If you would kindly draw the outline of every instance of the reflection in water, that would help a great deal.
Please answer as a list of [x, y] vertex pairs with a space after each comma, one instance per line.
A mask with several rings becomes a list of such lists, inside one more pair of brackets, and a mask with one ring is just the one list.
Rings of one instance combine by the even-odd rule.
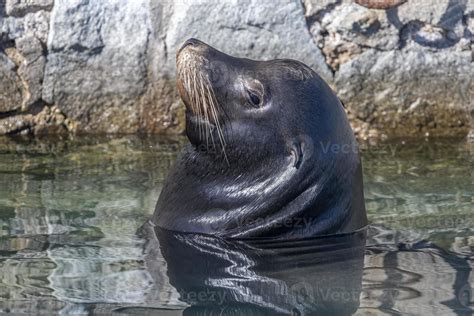
[[365, 148], [362, 153], [365, 175], [367, 208], [372, 224], [369, 228], [362, 272], [362, 247], [329, 239], [306, 240], [293, 243], [279, 243], [248, 241], [228, 242], [203, 236], [192, 237], [159, 232], [135, 234], [152, 213], [165, 175], [181, 144], [181, 140], [127, 138], [118, 139], [108, 138], [36, 141], [0, 139], [0, 313], [84, 314], [117, 312], [173, 315], [214, 313], [226, 315], [245, 310], [245, 314], [312, 314], [337, 309], [337, 314], [349, 313], [357, 308], [356, 315], [471, 315], [474, 308], [471, 295], [474, 284], [474, 236], [472, 232], [474, 197], [471, 167], [474, 163], [474, 145], [453, 142], [377, 146]]
[[[167, 273], [170, 283], [178, 292], [181, 300], [190, 305], [185, 311], [185, 315], [350, 315], [358, 309], [361, 287], [365, 240], [365, 231], [349, 235], [291, 241], [254, 240], [238, 241], [221, 239], [203, 235], [174, 233], [156, 228], [154, 232], [149, 224], [144, 226], [150, 241], [149, 248], [155, 249], [159, 247], [167, 265]], [[150, 271], [156, 271], [154, 266], [163, 260], [151, 254], [146, 260], [146, 264]], [[162, 272], [152, 275], [156, 283], [161, 282]], [[157, 237], [153, 238], [155, 232]]]
[[369, 232], [365, 258], [361, 309], [374, 310], [372, 309], [382, 310], [390, 314], [396, 313], [420, 315], [468, 315], [474, 310], [471, 296], [474, 278], [473, 272], [474, 262], [473, 257], [458, 255], [441, 248], [434, 244], [424, 240], [405, 243], [393, 243], [393, 234], [398, 233], [382, 227], [372, 226]]
[[26, 144], [8, 141], [0, 144], [0, 311], [22, 313], [82, 312], [99, 307], [83, 303], [139, 303], [146, 288], [150, 286], [149, 275], [144, 271], [141, 259], [144, 241], [136, 237], [136, 230], [147, 218], [152, 211], [166, 170], [173, 159], [179, 143], [166, 141], [152, 142], [136, 139], [105, 139], [84, 139], [71, 143], [62, 141], [36, 142]]

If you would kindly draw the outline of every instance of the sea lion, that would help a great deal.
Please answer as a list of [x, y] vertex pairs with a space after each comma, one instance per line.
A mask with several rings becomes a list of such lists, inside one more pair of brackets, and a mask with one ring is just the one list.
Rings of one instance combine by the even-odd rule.
[[177, 88], [186, 107], [186, 134], [190, 141], [178, 158], [167, 177], [151, 220], [153, 224], [164, 229], [181, 232], [208, 234], [228, 238], [249, 238], [260, 237], [283, 238], [298, 238], [354, 232], [365, 227], [367, 223], [363, 192], [361, 164], [354, 136], [341, 103], [329, 86], [309, 67], [298, 61], [286, 59], [259, 61], [229, 56], [196, 39], [190, 39], [177, 51]]

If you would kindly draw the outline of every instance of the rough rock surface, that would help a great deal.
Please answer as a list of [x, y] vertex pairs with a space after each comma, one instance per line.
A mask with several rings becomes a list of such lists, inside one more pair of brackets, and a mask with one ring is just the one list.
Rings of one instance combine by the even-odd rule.
[[141, 96], [145, 93], [147, 85], [147, 70], [146, 53], [149, 33], [148, 26], [150, 22], [147, 1], [96, 1], [81, 0], [77, 1], [61, 1], [53, 8], [51, 22], [51, 31], [48, 43], [48, 60], [45, 71], [43, 98], [47, 103], [56, 104], [69, 117], [80, 122], [79, 128], [86, 132], [119, 132], [132, 133], [138, 131], [140, 116], [138, 102]]
[[[46, 53], [44, 48], [48, 39], [50, 14], [47, 10], [52, 8], [52, 1], [34, 0], [12, 0], [0, 5], [0, 71], [3, 75], [0, 79], [0, 93], [2, 97], [0, 101], [0, 134], [33, 133], [41, 131], [35, 126], [53, 126], [49, 119], [45, 119], [45, 114], [51, 110], [42, 99], [42, 94], [44, 75], [44, 69], [46, 62]], [[55, 133], [63, 130], [53, 127], [50, 131]]]
[[264, 1], [256, 0], [234, 1], [178, 1], [174, 4], [173, 13], [167, 27], [166, 40], [166, 45], [169, 49], [168, 64], [174, 69], [175, 62], [174, 58], [176, 50], [184, 40], [190, 37], [196, 37], [224, 51], [236, 56], [262, 60], [280, 58], [290, 58], [302, 61], [309, 65], [325, 78], [329, 80], [332, 76], [319, 49], [313, 42], [305, 21], [303, 6], [298, 1], [290, 0]]
[[467, 135], [474, 125], [472, 70], [474, 50], [474, 3], [468, 0], [357, 0], [271, 0], [219, 1], [208, 0], [190, 1], [114, 0], [100, 1], [78, 0], [7, 0], [0, 2], [0, 134], [60, 132], [117, 133], [177, 133], [183, 130], [183, 108], [175, 88], [175, 52], [183, 41], [190, 37], [196, 37], [232, 55], [258, 59], [291, 58], [300, 60], [310, 65], [330, 83], [348, 108], [349, 116], [358, 136], [365, 137], [420, 135]]
[[454, 54], [447, 52], [429, 53], [420, 49], [384, 52], [373, 50], [369, 50], [342, 65], [336, 76], [335, 82], [341, 98], [349, 109], [352, 117], [362, 121], [371, 123], [371, 127], [390, 135], [434, 136], [465, 135], [470, 125], [470, 118], [468, 108], [470, 104], [469, 87], [471, 83], [469, 52], [462, 54]]
[[24, 16], [25, 14], [42, 10], [51, 10], [53, 5], [53, 0], [6, 0], [6, 14], [12, 16]]
[[[195, 36], [233, 54], [256, 58], [291, 57], [305, 61], [318, 69], [327, 78], [331, 77], [322, 55], [314, 44], [306, 27], [302, 7], [298, 2], [290, 1], [280, 1], [280, 10], [275, 11], [271, 2], [248, 1], [245, 5], [238, 3], [207, 1], [170, 3], [171, 7], [152, 7], [148, 1], [138, 1], [123, 3], [106, 2], [70, 1], [54, 8], [52, 14], [52, 31], [48, 45], [49, 54], [46, 70], [43, 99], [47, 102], [57, 104], [66, 115], [80, 122], [80, 128], [87, 132], [116, 132], [159, 131], [160, 127], [178, 126], [176, 110], [159, 111], [167, 106], [160, 99], [166, 98], [169, 105], [175, 101], [170, 98], [176, 94], [169, 87], [174, 85], [166, 76], [173, 77], [175, 72], [175, 52], [185, 39]], [[171, 13], [166, 25], [150, 13], [164, 17]], [[163, 26], [166, 30], [165, 38], [161, 36]], [[159, 117], [164, 122], [160, 124]], [[222, 31], [215, 32], [216, 28]]]
[[20, 79], [15, 72], [15, 64], [4, 54], [0, 53], [0, 112], [9, 112], [18, 109], [21, 105], [22, 99], [23, 97], [21, 80]]
[[54, 107], [44, 107], [43, 110], [35, 115], [31, 114], [20, 114], [15, 116], [7, 117], [3, 119], [0, 119], [0, 135], [9, 134], [25, 134], [23, 135], [32, 134], [36, 135], [55, 134], [64, 134], [75, 129], [74, 123], [65, 117], [58, 108], [53, 106]]
[[315, 0], [305, 0], [306, 17], [315, 41], [325, 54], [326, 62], [334, 72], [334, 84], [336, 91], [347, 107], [352, 122], [361, 137], [383, 136], [443, 136], [466, 135], [472, 127], [472, 32], [468, 29], [473, 17], [465, 0], [447, 0], [419, 2], [410, 0], [405, 3], [399, 3], [387, 10], [376, 10], [348, 1], [328, 1], [326, 6]]
[[22, 108], [26, 110], [31, 106], [41, 101], [42, 93], [42, 85], [44, 73], [44, 70], [46, 59], [43, 53], [42, 43], [35, 37], [31, 35], [27, 35], [20, 38], [15, 41], [16, 47], [19, 53], [22, 57], [21, 65], [19, 66], [18, 73], [25, 83], [27, 95], [24, 99]]
[[36, 11], [38, 12], [30, 13], [26, 14], [25, 16], [19, 17], [10, 16], [5, 18], [0, 18], [0, 39], [7, 40], [14, 40], [21, 37], [25, 35], [25, 34], [32, 35], [39, 39], [42, 43], [46, 43], [48, 37], [49, 29], [49, 25], [50, 13], [46, 11]]
[[311, 16], [315, 20], [310, 29], [319, 45], [322, 49], [326, 57], [326, 61], [333, 71], [337, 71], [340, 65], [348, 61], [357, 55], [361, 54], [364, 50], [372, 48], [378, 50], [397, 50], [399, 43], [399, 36], [398, 31], [389, 21], [384, 11], [368, 9], [356, 4], [348, 4], [335, 6], [329, 11], [319, 17]]

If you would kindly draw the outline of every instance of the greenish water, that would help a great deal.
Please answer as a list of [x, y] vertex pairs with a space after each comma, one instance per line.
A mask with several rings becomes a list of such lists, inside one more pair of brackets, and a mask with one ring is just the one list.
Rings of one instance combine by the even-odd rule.
[[[133, 136], [121, 138], [90, 138], [35, 140], [1, 138], [0, 143], [0, 313], [82, 314], [119, 312], [127, 313], [179, 315], [189, 304], [169, 279], [169, 264], [159, 254], [154, 260], [159, 267], [152, 270], [146, 255], [149, 241], [135, 233], [153, 211], [166, 173], [185, 139], [143, 138]], [[421, 141], [410, 143], [396, 142], [376, 145], [362, 144], [366, 204], [371, 225], [368, 233], [357, 315], [470, 315], [473, 310], [471, 290], [474, 285], [474, 173], [474, 145], [459, 141]]]

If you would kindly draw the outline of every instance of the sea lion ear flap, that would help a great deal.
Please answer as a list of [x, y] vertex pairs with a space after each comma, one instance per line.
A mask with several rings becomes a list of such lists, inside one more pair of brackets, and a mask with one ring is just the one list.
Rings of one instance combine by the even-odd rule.
[[299, 168], [303, 160], [303, 153], [301, 143], [298, 141], [294, 141], [290, 149], [293, 160], [293, 167], [297, 169]]
[[304, 161], [309, 159], [313, 153], [314, 148], [312, 138], [307, 135], [301, 135], [294, 139], [290, 145], [290, 150], [293, 160], [293, 167], [299, 169]]

